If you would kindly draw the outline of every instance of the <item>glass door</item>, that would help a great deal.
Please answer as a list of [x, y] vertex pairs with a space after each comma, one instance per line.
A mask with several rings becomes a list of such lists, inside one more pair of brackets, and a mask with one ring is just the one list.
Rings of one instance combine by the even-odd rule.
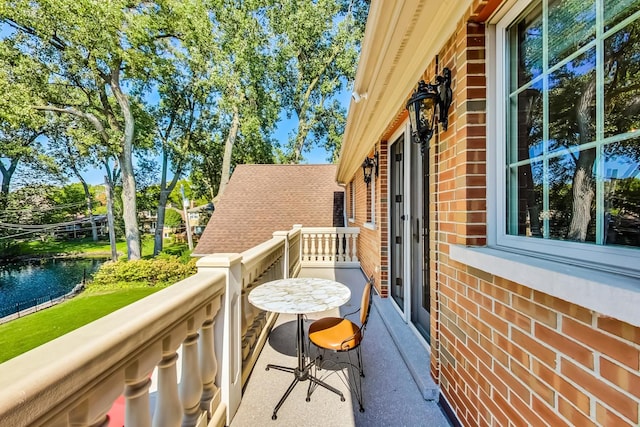
[[391, 295], [397, 304], [400, 310], [404, 311], [404, 302], [405, 298], [404, 291], [404, 224], [405, 220], [404, 195], [404, 161], [403, 157], [404, 135], [402, 135], [390, 146], [390, 176], [390, 240], [389, 244], [390, 250], [390, 279], [389, 283]]
[[429, 342], [430, 338], [430, 303], [429, 280], [429, 246], [428, 229], [429, 207], [429, 188], [428, 151], [423, 155], [419, 144], [411, 143], [411, 174], [414, 178], [411, 183], [411, 222], [410, 226], [411, 244], [411, 321], [422, 336]]

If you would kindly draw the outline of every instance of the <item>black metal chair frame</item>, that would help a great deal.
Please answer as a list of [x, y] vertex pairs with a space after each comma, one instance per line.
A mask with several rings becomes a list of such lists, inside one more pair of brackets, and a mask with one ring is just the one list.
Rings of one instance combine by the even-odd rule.
[[[344, 339], [341, 346], [341, 350], [334, 350], [313, 344], [323, 352], [316, 357], [314, 365], [319, 370], [323, 368], [323, 364], [329, 361], [324, 361], [324, 355], [327, 350], [337, 353], [346, 353], [349, 360], [347, 363], [349, 368], [350, 373], [348, 381], [350, 385], [353, 380], [353, 387], [349, 386], [354, 392], [359, 404], [359, 408], [360, 412], [364, 412], [362, 385], [362, 378], [365, 377], [364, 370], [364, 366], [361, 351], [361, 344], [364, 338], [364, 332], [366, 328], [370, 314], [372, 302], [374, 280], [372, 276], [368, 280], [362, 293], [366, 292], [368, 287], [369, 296], [367, 306], [367, 312], [365, 317], [361, 324], [357, 329], [355, 333]], [[360, 334], [360, 339], [355, 347], [345, 347], [345, 344], [352, 340]], [[345, 319], [357, 313], [361, 312], [363, 306], [350, 313], [346, 314], [341, 318]], [[351, 353], [355, 349], [357, 366], [352, 359]], [[309, 387], [307, 399], [312, 391], [310, 383]], [[344, 364], [344, 362], [333, 362], [337, 364]], [[309, 335], [309, 343], [313, 342]]]

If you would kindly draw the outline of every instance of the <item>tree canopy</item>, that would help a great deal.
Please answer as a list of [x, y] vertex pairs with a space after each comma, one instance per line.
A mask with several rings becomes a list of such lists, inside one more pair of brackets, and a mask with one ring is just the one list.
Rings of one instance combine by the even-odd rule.
[[[159, 1], [31, 0], [6, 0], [0, 3], [0, 171], [2, 175], [1, 210], [18, 164], [28, 164], [54, 173], [62, 180], [72, 176], [83, 182], [83, 173], [90, 168], [103, 167], [109, 194], [120, 194], [122, 219], [130, 259], [140, 258], [140, 239], [137, 220], [137, 179], [145, 189], [158, 185], [156, 210], [162, 212], [179, 179], [189, 176], [194, 197], [214, 198], [221, 195], [236, 163], [272, 163], [278, 159], [298, 163], [313, 145], [323, 146], [336, 157], [346, 117], [339, 98], [353, 78], [368, 6], [367, 2], [339, 0], [163, 0]], [[298, 118], [294, 134], [287, 143], [272, 138], [277, 122], [285, 113]], [[85, 188], [88, 209], [91, 209], [90, 193]]]

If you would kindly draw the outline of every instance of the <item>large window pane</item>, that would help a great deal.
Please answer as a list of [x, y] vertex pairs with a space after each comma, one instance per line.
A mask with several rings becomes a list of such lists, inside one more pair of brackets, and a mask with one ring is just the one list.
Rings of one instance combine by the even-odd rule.
[[604, 194], [605, 207], [604, 236], [603, 240], [605, 244], [633, 246], [640, 246], [640, 165], [639, 161], [640, 153], [640, 137], [635, 139], [609, 144], [604, 149]]
[[[624, 247], [640, 247], [640, 0], [545, 0], [537, 2], [507, 29], [509, 61], [508, 101], [506, 159], [506, 234], [540, 239], [526, 239], [533, 251], [547, 239]], [[570, 248], [574, 245], [557, 244], [553, 247]], [[616, 263], [612, 256], [607, 262]]]
[[595, 116], [596, 83], [595, 66], [595, 48], [569, 62], [550, 75], [549, 80], [549, 150], [552, 152], [592, 142], [595, 138], [595, 127], [596, 123]]
[[512, 230], [511, 234], [530, 237], [543, 237], [543, 184], [544, 170], [542, 162], [531, 162], [533, 163], [519, 166], [513, 169], [512, 180], [516, 190], [511, 193], [515, 195], [516, 199], [508, 203], [509, 209], [516, 209], [507, 212], [507, 217], [514, 223], [509, 225]]
[[510, 54], [511, 60], [511, 70], [516, 74], [511, 80], [510, 92], [513, 92], [542, 74], [543, 66], [542, 7], [539, 5], [531, 11], [517, 24], [512, 27], [509, 34], [511, 50]]
[[605, 30], [608, 30], [620, 22], [634, 13], [637, 13], [640, 9], [640, 0], [604, 0], [604, 8]]
[[513, 138], [517, 143], [517, 147], [513, 147], [512, 154], [515, 154], [515, 158], [510, 159], [510, 161], [520, 161], [534, 158], [543, 154], [543, 112], [542, 81], [540, 80], [531, 87], [521, 91], [511, 97], [510, 114], [513, 116], [511, 133]]
[[634, 131], [640, 129], [640, 21], [635, 21], [626, 27], [613, 34], [605, 40], [604, 47], [605, 78], [604, 95], [605, 104], [604, 108], [605, 136], [612, 136]]
[[558, 0], [550, 2], [548, 23], [549, 32], [548, 36], [549, 54], [549, 65], [552, 66], [560, 62], [593, 40], [595, 36], [595, 27], [596, 17], [594, 0]]
[[549, 159], [549, 208], [548, 212], [549, 224], [549, 237], [555, 239], [564, 239], [583, 242], [595, 242], [596, 229], [595, 214], [595, 198], [596, 184], [594, 171], [595, 153], [595, 148], [582, 150], [577, 153], [570, 153]]

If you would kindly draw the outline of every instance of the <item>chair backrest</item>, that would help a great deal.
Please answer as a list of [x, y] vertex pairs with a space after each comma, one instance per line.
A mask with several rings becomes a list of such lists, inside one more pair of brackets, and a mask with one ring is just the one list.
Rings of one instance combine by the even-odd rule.
[[371, 296], [372, 290], [374, 284], [374, 280], [373, 275], [368, 281], [363, 291], [361, 303], [360, 313], [361, 329], [365, 328], [368, 321], [372, 300]]

